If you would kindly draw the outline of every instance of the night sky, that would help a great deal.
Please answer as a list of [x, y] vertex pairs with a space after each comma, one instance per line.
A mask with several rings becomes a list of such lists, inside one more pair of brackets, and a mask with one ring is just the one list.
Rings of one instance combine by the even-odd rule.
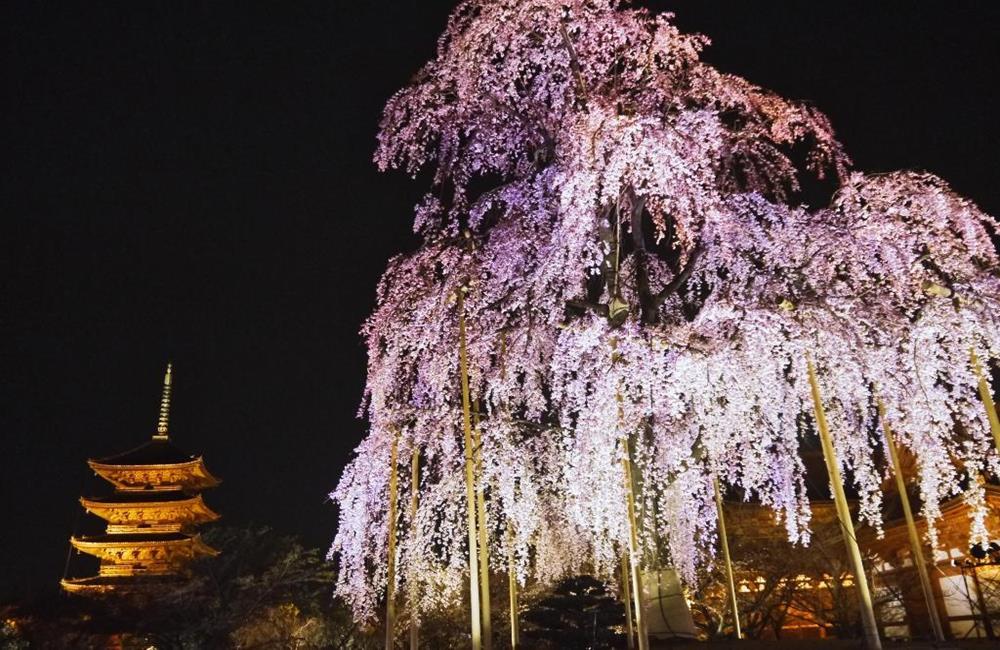
[[[168, 358], [176, 365], [172, 437], [180, 447], [202, 455], [223, 484], [205, 498], [230, 523], [263, 522], [325, 549], [332, 538], [336, 515], [326, 497], [366, 427], [355, 416], [364, 381], [365, 357], [357, 329], [373, 305], [375, 285], [389, 256], [417, 245], [410, 229], [411, 207], [425, 187], [400, 173], [379, 175], [370, 162], [382, 104], [431, 56], [452, 2], [223, 2], [59, 3], [30, 0], [3, 8], [3, 227], [0, 256], [0, 599], [55, 591], [67, 557], [68, 537], [82, 521], [79, 495], [101, 489], [84, 462], [144, 443], [154, 431], [163, 369]], [[860, 169], [921, 168], [936, 172], [994, 216], [1000, 214], [998, 94], [1000, 3], [953, 1], [945, 3], [767, 2], [687, 0], [651, 4], [676, 11], [680, 27], [712, 36], [706, 60], [789, 97], [809, 99], [828, 114]]]

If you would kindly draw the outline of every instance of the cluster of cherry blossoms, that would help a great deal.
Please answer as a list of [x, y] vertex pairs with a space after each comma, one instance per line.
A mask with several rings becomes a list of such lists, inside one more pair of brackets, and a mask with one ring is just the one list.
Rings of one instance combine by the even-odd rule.
[[[458, 320], [468, 331], [469, 375], [482, 461], [478, 479], [487, 496], [489, 555], [500, 571], [512, 557], [519, 580], [546, 581], [580, 571], [613, 580], [629, 535], [622, 458], [633, 463], [643, 565], [672, 565], [689, 582], [715, 552], [714, 479], [733, 494], [770, 506], [793, 540], [808, 544], [810, 513], [800, 449], [813, 432], [807, 357], [816, 365], [841, 469], [860, 496], [860, 518], [879, 529], [886, 454], [878, 415], [880, 402], [899, 445], [916, 459], [917, 482], [932, 544], [941, 502], [960, 494], [972, 505], [971, 543], [986, 542], [981, 476], [1000, 471], [970, 358], [1000, 359], [1000, 260], [991, 237], [999, 224], [928, 173], [854, 173], [826, 118], [809, 105], [786, 100], [698, 60], [706, 38], [679, 33], [668, 14], [657, 15], [616, 0], [465, 0], [455, 9], [433, 59], [387, 103], [375, 160], [382, 169], [434, 170], [433, 190], [417, 208], [414, 227], [424, 240], [418, 251], [391, 260], [379, 286], [377, 308], [363, 329], [370, 355], [363, 413], [371, 427], [333, 494], [341, 516], [331, 552], [341, 563], [337, 588], [360, 619], [371, 619], [386, 588], [389, 473], [398, 472], [401, 504], [410, 504], [409, 458], [419, 453], [417, 509], [399, 508], [397, 575], [419, 612], [460, 600], [467, 568]], [[800, 182], [819, 176], [840, 185], [827, 208], [801, 204]]]

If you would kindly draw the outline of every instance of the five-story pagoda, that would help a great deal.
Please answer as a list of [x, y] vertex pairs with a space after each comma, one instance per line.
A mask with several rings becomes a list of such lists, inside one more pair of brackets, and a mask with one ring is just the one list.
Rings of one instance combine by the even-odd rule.
[[172, 386], [172, 367], [167, 364], [157, 429], [151, 440], [136, 448], [118, 455], [88, 462], [94, 472], [114, 486], [113, 495], [106, 497], [82, 497], [81, 502], [86, 511], [108, 522], [105, 534], [71, 538], [71, 544], [78, 550], [100, 559], [98, 576], [61, 580], [62, 588], [73, 593], [104, 593], [145, 587], [183, 577], [190, 562], [197, 557], [217, 554], [196, 532], [196, 526], [219, 518], [202, 500], [201, 491], [218, 485], [220, 481], [209, 473], [202, 458], [185, 453], [170, 441], [168, 424]]

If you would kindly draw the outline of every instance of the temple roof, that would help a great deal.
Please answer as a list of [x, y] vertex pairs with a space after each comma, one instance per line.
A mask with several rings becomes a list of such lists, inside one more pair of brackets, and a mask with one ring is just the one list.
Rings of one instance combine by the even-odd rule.
[[199, 555], [217, 555], [218, 551], [204, 543], [199, 535], [190, 535], [182, 533], [143, 533], [141, 534], [111, 534], [88, 536], [79, 538], [71, 536], [70, 543], [77, 549], [83, 552], [108, 559], [112, 558], [115, 553], [114, 549], [136, 549], [141, 548], [176, 549], [194, 556]]
[[116, 535], [127, 532], [123, 527], [137, 527], [144, 528], [170, 526], [185, 527], [216, 520], [220, 517], [205, 504], [200, 494], [188, 494], [179, 490], [158, 491], [154, 490], [120, 491], [110, 497], [96, 498], [81, 497], [81, 503], [87, 511], [105, 520], [115, 527], [109, 527], [108, 532]]
[[169, 439], [155, 438], [125, 452], [104, 458], [91, 460], [91, 462], [103, 465], [133, 466], [142, 465], [163, 465], [184, 464], [197, 459], [197, 457], [182, 450], [174, 445]]
[[71, 593], [105, 593], [122, 590], [129, 591], [141, 591], [149, 589], [156, 590], [168, 586], [183, 583], [184, 579], [181, 575], [140, 575], [116, 576], [97, 576], [78, 578], [65, 578], [61, 580], [61, 587]]
[[76, 542], [98, 544], [107, 544], [114, 545], [152, 542], [153, 543], [181, 541], [191, 539], [193, 536], [182, 533], [142, 533], [138, 534], [115, 534], [95, 535], [78, 538], [73, 536], [72, 540]]
[[170, 490], [152, 491], [144, 491], [122, 490], [106, 496], [82, 497], [86, 501], [104, 505], [125, 504], [131, 505], [141, 503], [160, 503], [181, 502], [197, 498], [179, 488]]
[[156, 437], [148, 442], [122, 454], [88, 462], [93, 470], [121, 490], [156, 490], [171, 492], [181, 489], [195, 491], [216, 486], [221, 482], [207, 470], [201, 457], [188, 454], [177, 447], [165, 437]]

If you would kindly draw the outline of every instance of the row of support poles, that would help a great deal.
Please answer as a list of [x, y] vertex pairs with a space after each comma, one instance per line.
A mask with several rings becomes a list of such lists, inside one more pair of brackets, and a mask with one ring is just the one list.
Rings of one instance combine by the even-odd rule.
[[386, 629], [385, 646], [387, 650], [392, 650], [394, 643], [395, 605], [394, 593], [395, 581], [396, 512], [398, 490], [397, 481], [397, 458], [399, 431], [393, 433], [390, 455], [389, 492], [388, 517], [388, 548], [386, 608]]
[[881, 644], [871, 596], [862, 559], [843, 486], [835, 451], [828, 426], [814, 366], [811, 358], [807, 353], [806, 360], [817, 429], [820, 437], [837, 511], [853, 572], [858, 595], [866, 650], [881, 650]]
[[[478, 423], [473, 427], [469, 383], [463, 288], [457, 295], [459, 319], [459, 349], [463, 412], [469, 555], [472, 648], [491, 650], [492, 633], [489, 601], [488, 535], [484, 491], [479, 479], [482, 472], [482, 443]], [[871, 650], [881, 650], [881, 645], [870, 592], [826, 418], [814, 365], [807, 354], [807, 365], [817, 428], [820, 437], [837, 511], [858, 589], [866, 646]], [[625, 480], [629, 529], [629, 545], [627, 557], [623, 557], [622, 580], [630, 649], [633, 645], [632, 605], [640, 650], [648, 650], [641, 599], [641, 578], [638, 555], [638, 529], [630, 454], [627, 438], [624, 442], [623, 468]], [[921, 581], [935, 638], [943, 641], [943, 633], [933, 597], [922, 551], [905, 487], [892, 434], [884, 416], [884, 407], [879, 401], [879, 410], [907, 523], [911, 545]], [[389, 544], [386, 648], [391, 649], [395, 615], [393, 591], [395, 578], [396, 462], [398, 435], [392, 442], [389, 509]], [[720, 538], [726, 570], [730, 605], [737, 639], [742, 637], [734, 578], [719, 484], [716, 476], [713, 480], [718, 515]], [[980, 395], [985, 407], [996, 446], [1000, 451], [1000, 424], [989, 386], [976, 354], [971, 350], [971, 362], [978, 379]], [[518, 603], [517, 584], [513, 555], [511, 550], [508, 559], [511, 635], [512, 647], [517, 648], [519, 644]], [[411, 516], [416, 514], [419, 454], [415, 449], [411, 466], [412, 475]], [[418, 627], [415, 621], [410, 625], [410, 648], [416, 650], [418, 642]], [[512, 531], [508, 525], [507, 533], [509, 545]]]
[[[492, 640], [489, 601], [488, 535], [484, 492], [479, 480], [482, 472], [482, 444], [477, 412], [474, 428], [469, 385], [463, 289], [457, 295], [459, 318], [459, 351], [462, 394], [469, 552], [471, 623], [473, 650], [490, 649]], [[838, 515], [856, 580], [866, 644], [868, 650], [881, 650], [881, 645], [870, 593], [826, 418], [814, 365], [807, 354], [807, 366], [817, 428], [821, 441]], [[633, 649], [637, 631], [639, 650], [648, 650], [641, 599], [641, 579], [638, 556], [638, 529], [629, 445], [625, 438], [623, 461], [629, 529], [628, 553], [622, 557], [622, 584], [628, 635], [628, 647]], [[878, 409], [902, 504], [910, 542], [935, 639], [943, 642], [944, 637], [918, 533], [914, 521], [893, 435], [886, 419], [884, 405], [879, 399]], [[393, 648], [395, 616], [395, 556], [398, 489], [396, 472], [399, 433], [395, 432], [390, 453], [386, 627], [386, 650]], [[721, 547], [726, 570], [727, 584], [736, 637], [742, 639], [740, 620], [720, 487], [717, 476], [713, 478]], [[984, 371], [973, 349], [970, 356], [997, 449], [1000, 450], [1000, 421]], [[519, 647], [518, 587], [513, 552], [511, 547], [508, 554], [511, 643], [514, 650]], [[419, 450], [414, 447], [411, 463], [411, 521], [415, 520], [419, 485]], [[413, 613], [410, 628], [410, 649], [418, 650], [419, 626]], [[508, 548], [512, 546], [512, 529], [507, 525]]]
[[[491, 650], [492, 640], [489, 585], [488, 536], [484, 491], [481, 480], [483, 468], [481, 435], [477, 413], [472, 413], [469, 382], [463, 287], [457, 294], [459, 329], [459, 354], [462, 396], [469, 554], [471, 638], [473, 650]], [[807, 353], [806, 358], [817, 429], [820, 437], [837, 511], [855, 577], [867, 649], [882, 650], [870, 592], [848, 505], [812, 359]], [[629, 530], [628, 554], [622, 557], [622, 583], [628, 634], [628, 647], [633, 648], [633, 635], [638, 636], [639, 650], [649, 650], [643, 614], [637, 519], [629, 443], [625, 437], [622, 461], [625, 481]], [[918, 533], [914, 521], [893, 435], [886, 418], [884, 404], [878, 399], [878, 409], [904, 512], [911, 546], [935, 639], [943, 642], [944, 637]], [[395, 431], [391, 446], [389, 483], [386, 630], [385, 648], [394, 648], [396, 536], [398, 488], [397, 463], [399, 432]], [[728, 591], [736, 637], [741, 640], [742, 634], [719, 480], [712, 477]], [[1000, 421], [985, 373], [974, 350], [970, 350], [970, 358], [996, 447], [1000, 452]], [[512, 543], [512, 528], [507, 525], [511, 644], [516, 650], [519, 646], [518, 589]], [[415, 521], [419, 486], [419, 449], [413, 448], [411, 464], [411, 521]], [[414, 611], [411, 615], [410, 650], [418, 650], [419, 628]], [[416, 600], [411, 591], [410, 601]], [[635, 625], [633, 630], [633, 604]]]
[[[468, 370], [467, 344], [464, 311], [464, 288], [457, 293], [457, 305], [459, 316], [459, 358], [462, 396], [469, 551], [471, 624], [473, 650], [491, 650], [492, 636], [490, 609], [488, 547], [488, 529], [484, 490], [481, 481], [483, 469], [482, 444], [478, 411], [472, 412]], [[395, 616], [395, 550], [398, 490], [396, 469], [399, 436], [397, 431], [392, 443], [389, 484], [389, 506], [388, 575], [385, 648], [389, 650], [393, 648]], [[518, 588], [513, 550], [513, 533], [509, 523], [507, 529], [509, 552], [508, 562], [511, 636], [512, 647], [516, 650], [520, 644]], [[419, 488], [419, 449], [414, 447], [411, 460], [411, 487], [410, 518], [413, 523], [416, 518]], [[410, 649], [417, 650], [419, 643], [419, 627], [415, 610], [416, 595], [411, 591]]]
[[[414, 444], [411, 459], [411, 485], [410, 518], [411, 526], [415, 526], [418, 504], [419, 482], [419, 448]], [[417, 601], [416, 594], [416, 581], [412, 580], [408, 585], [410, 606], [410, 650], [418, 650], [419, 640], [419, 623], [416, 606]]]
[[469, 384], [466, 333], [464, 310], [464, 293], [467, 288], [463, 287], [457, 292], [457, 305], [459, 325], [459, 354], [462, 397], [465, 469], [467, 508], [469, 583], [471, 638], [473, 650], [482, 650], [482, 633], [480, 603], [480, 590], [478, 577], [477, 556], [478, 543], [476, 525], [477, 516], [476, 511], [475, 466], [471, 416], [471, 405]]
[[629, 545], [628, 554], [636, 627], [639, 650], [648, 650], [648, 640], [642, 603], [642, 589], [639, 556], [639, 541], [635, 502], [634, 488], [628, 440], [623, 438], [623, 465], [627, 504], [627, 512], [629, 527]]
[[736, 638], [742, 640], [742, 635], [736, 591], [727, 533], [721, 493], [718, 477], [716, 475], [713, 479], [714, 494], [716, 503], [720, 543], [722, 550], [726, 574], [728, 591]]
[[[479, 424], [479, 409], [472, 410], [468, 368], [467, 338], [464, 311], [464, 294], [467, 289], [463, 287], [457, 294], [457, 305], [459, 324], [459, 353], [463, 411], [463, 425], [465, 441], [466, 483], [468, 506], [470, 593], [472, 640], [473, 650], [492, 650], [492, 634], [489, 562], [489, 532], [484, 490], [482, 482], [483, 467], [481, 430]], [[518, 587], [513, 549], [513, 531], [508, 523], [507, 529], [508, 547], [508, 579], [511, 638], [512, 648], [516, 650], [520, 645]], [[411, 635], [411, 649], [416, 650], [416, 637]], [[501, 355], [504, 351], [505, 341], [501, 340]], [[476, 572], [478, 558], [478, 581]]]
[[893, 435], [887, 420], [884, 404], [878, 399], [877, 406], [895, 477], [895, 481], [900, 498], [906, 523], [913, 561], [918, 571], [921, 586], [927, 607], [929, 620], [936, 641], [944, 641], [945, 639], [936, 604], [919, 535], [914, 520], [898, 454]]
[[[469, 383], [463, 293], [458, 292], [459, 342], [466, 466], [466, 488], [468, 505], [471, 624], [473, 650], [490, 649], [492, 637], [489, 604], [488, 540], [484, 492], [479, 480], [482, 472], [482, 444], [478, 424], [473, 428]], [[816, 421], [839, 518], [856, 580], [867, 647], [872, 650], [881, 648], [871, 597], [826, 418], [814, 365], [807, 354], [807, 365]], [[638, 529], [629, 447], [625, 439], [623, 463], [629, 525], [629, 546], [627, 555], [622, 557], [622, 580], [629, 648], [634, 648], [633, 638], [638, 631], [639, 650], [648, 649], [641, 600], [641, 577], [638, 558]], [[943, 642], [944, 635], [932, 590], [925, 560], [909, 501], [893, 435], [886, 419], [884, 405], [879, 399], [878, 408], [906, 521], [909, 539], [935, 639]], [[395, 556], [398, 489], [396, 469], [399, 433], [395, 433], [390, 454], [386, 631], [386, 649], [392, 649], [395, 623]], [[713, 480], [730, 605], [737, 639], [742, 637], [733, 571], [718, 477]], [[996, 446], [1000, 451], [1000, 422], [986, 377], [975, 351], [971, 351], [971, 363], [977, 377], [980, 396], [985, 407]], [[518, 588], [512, 550], [508, 559], [511, 637], [512, 648], [519, 648]], [[411, 462], [411, 521], [416, 517], [419, 481], [419, 451], [414, 449]], [[410, 627], [410, 648], [418, 650], [419, 627], [414, 615]], [[508, 524], [508, 546], [512, 543], [512, 533]]]
[[[479, 480], [482, 472], [482, 443], [478, 423], [473, 427], [469, 382], [463, 292], [457, 295], [459, 315], [459, 349], [465, 443], [467, 509], [469, 532], [469, 554], [472, 648], [490, 650], [492, 637], [489, 603], [488, 535], [484, 492]], [[856, 580], [867, 647], [871, 650], [880, 650], [881, 646], [870, 593], [826, 418], [814, 365], [807, 354], [807, 365], [817, 428], [821, 441], [838, 515]], [[639, 650], [648, 650], [641, 599], [641, 577], [638, 558], [638, 529], [630, 454], [626, 438], [623, 459], [629, 529], [629, 549], [622, 559], [622, 583], [628, 634], [628, 647], [633, 649], [637, 631]], [[906, 521], [909, 539], [935, 639], [943, 642], [944, 635], [933, 594], [925, 560], [909, 501], [893, 435], [886, 418], [884, 405], [879, 399], [878, 409]], [[393, 648], [395, 617], [395, 556], [398, 489], [396, 472], [399, 433], [395, 432], [390, 453], [386, 627], [385, 649]], [[736, 638], [742, 638], [733, 571], [718, 478], [713, 477], [721, 544]], [[1000, 421], [985, 374], [974, 349], [970, 353], [972, 366], [977, 376], [980, 396], [985, 407], [996, 446], [1000, 451]], [[510, 548], [508, 558], [511, 640], [512, 648], [519, 648], [518, 588], [513, 552]], [[415, 520], [419, 485], [419, 450], [414, 447], [411, 463], [411, 521]], [[413, 613], [410, 628], [410, 649], [418, 650], [419, 626]], [[507, 526], [508, 547], [512, 545], [512, 530]]]

